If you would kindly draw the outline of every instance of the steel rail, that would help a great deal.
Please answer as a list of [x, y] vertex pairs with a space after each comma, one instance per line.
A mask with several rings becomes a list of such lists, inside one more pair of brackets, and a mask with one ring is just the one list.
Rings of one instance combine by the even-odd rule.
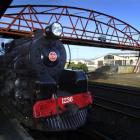
[[[112, 110], [112, 111], [120, 113], [124, 115], [138, 119], [140, 119], [140, 107], [138, 101], [138, 100], [140, 96], [140, 89], [138, 88], [130, 88], [122, 86], [115, 85], [102, 83], [98, 83], [94, 82], [96, 83], [89, 84], [89, 87], [93, 92], [95, 99], [94, 101], [95, 105], [99, 106], [105, 109]], [[101, 90], [99, 93], [98, 89], [96, 94], [95, 95], [94, 90], [96, 88]], [[100, 92], [103, 90], [104, 92], [104, 94], [100, 94]], [[110, 92], [108, 94], [108, 90], [112, 92]], [[131, 101], [132, 100], [134, 101]]]
[[102, 97], [96, 96], [95, 97], [95, 101], [94, 99], [95, 105], [102, 106], [102, 107], [113, 111], [118, 112], [124, 115], [138, 119], [140, 119], [140, 107], [135, 106], [131, 105], [130, 105], [116, 101], [107, 99]]
[[[101, 140], [114, 140], [108, 136], [104, 134], [98, 130], [94, 130], [94, 127], [93, 128], [87, 128], [87, 129], [85, 128], [77, 130], [78, 132], [94, 138], [93, 139], [95, 139], [95, 136], [99, 140], [101, 139]], [[93, 125], [94, 126], [94, 125]]]
[[101, 83], [93, 82], [89, 82], [89, 87], [94, 89], [94, 87], [96, 87], [102, 89], [109, 89], [109, 90], [123, 93], [128, 94], [139, 96], [140, 96], [140, 89], [139, 88], [127, 87], [119, 85], [111, 84]]

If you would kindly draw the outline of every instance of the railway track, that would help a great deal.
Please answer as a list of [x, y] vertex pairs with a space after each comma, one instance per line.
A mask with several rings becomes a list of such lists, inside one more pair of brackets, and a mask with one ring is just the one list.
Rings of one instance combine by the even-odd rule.
[[90, 84], [89, 87], [93, 93], [95, 98], [94, 102], [96, 106], [98, 106], [108, 110], [111, 110], [133, 118], [140, 119], [140, 89], [136, 88], [130, 88], [122, 86], [114, 85], [99, 83], [92, 83], [94, 84]]
[[[122, 136], [124, 131], [124, 136], [127, 136], [127, 139], [130, 140], [135, 140], [140, 139], [140, 132], [139, 134], [140, 126], [140, 89], [138, 88], [134, 88], [121, 86], [108, 84], [98, 83], [94, 83], [89, 85], [89, 88], [92, 92], [94, 96], [94, 112], [93, 119], [100, 122], [104, 122], [107, 125], [114, 126], [114, 127], [119, 129], [120, 131], [118, 132], [114, 132], [114, 134], [119, 136], [121, 134], [116, 134], [119, 133], [122, 131], [122, 135], [121, 133]], [[110, 132], [113, 130], [107, 129], [111, 131]], [[100, 128], [102, 127], [101, 125]]]
[[34, 140], [31, 136], [21, 124], [20, 126], [20, 123], [15, 119], [11, 118], [8, 116], [0, 109], [0, 140]]
[[132, 94], [133, 92], [133, 95], [138, 96], [140, 95], [140, 88], [135, 87], [131, 87], [119, 85], [105, 83], [91, 82], [89, 82], [89, 87], [95, 87], [103, 89], [107, 89], [106, 90], [108, 89], [114, 91], [116, 91], [127, 94]]
[[77, 130], [73, 131], [63, 132], [59, 132], [55, 133], [51, 132], [46, 132], [32, 131], [32, 130], [29, 132], [31, 136], [35, 139], [33, 140], [47, 140], [45, 139], [50, 140], [80, 140], [78, 139], [83, 140], [87, 140], [85, 139], [94, 140], [114, 140], [108, 136], [107, 136], [104, 134], [96, 130], [95, 131], [92, 125], [92, 129], [90, 128], [83, 129], [83, 127], [81, 130], [81, 128]]
[[94, 82], [96, 83], [89, 84], [89, 89], [93, 92], [94, 96], [101, 97], [105, 99], [109, 99], [108, 100], [116, 102], [121, 103], [132, 106], [135, 106], [135, 108], [139, 108], [140, 106], [140, 88], [129, 87], [125, 86], [114, 85], [112, 84], [98, 83]]
[[[95, 130], [95, 126], [93, 125], [94, 123], [89, 124], [93, 126], [90, 128], [86, 128], [82, 130], [83, 129], [78, 130], [79, 132], [79, 134], [86, 134], [84, 135], [95, 140], [97, 139], [98, 140], [112, 140], [114, 139], [109, 136], [110, 135], [103, 134], [105, 133], [98, 131], [100, 130]], [[89, 127], [88, 124], [87, 127]]]
[[112, 111], [120, 113], [126, 116], [132, 117], [133, 118], [140, 119], [140, 107], [135, 106], [131, 105], [130, 105], [116, 101], [109, 100], [105, 98], [101, 97], [95, 96], [96, 99], [94, 103], [95, 103], [95, 105], [103, 108], [108, 110], [112, 110]]

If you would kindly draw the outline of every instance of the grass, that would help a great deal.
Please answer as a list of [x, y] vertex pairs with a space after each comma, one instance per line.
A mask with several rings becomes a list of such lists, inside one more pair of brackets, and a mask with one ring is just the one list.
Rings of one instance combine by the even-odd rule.
[[[90, 75], [89, 77], [89, 81], [92, 82], [97, 82], [106, 83], [113, 84], [122, 85], [136, 87], [140, 87], [140, 74], [134, 74], [136, 73], [130, 74], [121, 74], [107, 75], [103, 77], [101, 76], [98, 77], [99, 74], [96, 75], [94, 72], [94, 75]], [[93, 77], [95, 76], [96, 78]]]

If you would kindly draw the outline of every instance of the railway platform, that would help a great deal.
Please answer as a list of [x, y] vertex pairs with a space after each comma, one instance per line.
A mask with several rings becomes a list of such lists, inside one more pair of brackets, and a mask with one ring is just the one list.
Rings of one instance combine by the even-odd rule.
[[0, 140], [33, 140], [33, 139], [27, 132], [17, 121], [13, 119], [9, 119], [8, 116], [6, 116], [0, 109]]

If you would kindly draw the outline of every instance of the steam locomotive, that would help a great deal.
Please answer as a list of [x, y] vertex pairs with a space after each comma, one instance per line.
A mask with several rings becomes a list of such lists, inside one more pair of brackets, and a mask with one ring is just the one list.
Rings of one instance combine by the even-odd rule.
[[6, 44], [2, 43], [2, 47], [4, 54], [0, 56], [0, 79], [2, 84], [0, 93], [2, 97], [6, 97], [7, 102], [15, 108], [11, 112], [16, 111], [15, 116], [26, 126], [35, 129], [43, 131], [53, 131], [74, 130], [80, 127], [85, 124], [87, 117], [88, 113], [88, 109], [93, 102], [93, 98], [91, 94], [88, 90], [87, 78], [86, 74], [82, 71], [76, 70], [65, 69], [66, 57], [66, 52], [63, 44], [60, 39], [63, 29], [60, 23], [53, 23], [44, 30], [46, 31], [39, 30], [35, 30], [33, 38], [24, 38], [16, 39], [11, 42]]

